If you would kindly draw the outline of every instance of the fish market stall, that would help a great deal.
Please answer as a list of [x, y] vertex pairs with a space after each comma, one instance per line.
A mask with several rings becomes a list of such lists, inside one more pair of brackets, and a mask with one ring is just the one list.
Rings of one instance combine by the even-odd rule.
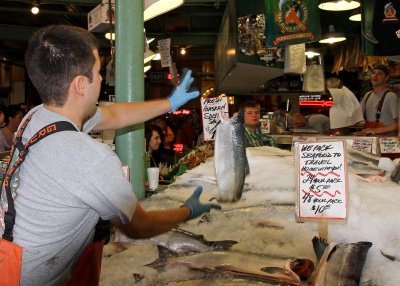
[[[117, 242], [106, 245], [104, 250], [100, 285], [270, 285], [279, 283], [283, 285], [296, 285], [295, 282], [285, 282], [289, 274], [282, 270], [296, 259], [307, 259], [313, 261], [316, 270], [318, 262], [313, 246], [312, 239], [319, 234], [319, 223], [315, 221], [297, 221], [295, 215], [295, 202], [297, 197], [296, 178], [296, 169], [293, 152], [271, 147], [246, 148], [250, 170], [250, 174], [246, 177], [244, 189], [241, 198], [236, 202], [219, 202], [222, 207], [221, 211], [213, 210], [208, 214], [180, 225], [180, 229], [189, 232], [188, 236], [171, 232], [154, 238], [143, 240], [130, 240], [117, 232], [114, 238]], [[329, 265], [331, 272], [346, 272], [359, 267], [362, 271], [359, 285], [370, 286], [378, 285], [393, 286], [398, 285], [400, 280], [400, 229], [398, 225], [400, 218], [398, 207], [400, 200], [400, 184], [390, 181], [390, 173], [385, 174], [379, 169], [375, 158], [363, 156], [347, 147], [348, 192], [349, 196], [348, 217], [346, 221], [330, 221], [328, 225], [328, 242], [343, 244], [362, 242], [372, 243], [366, 255], [365, 266], [362, 258], [356, 259], [349, 264]], [[214, 157], [209, 157], [202, 163], [180, 176], [166, 189], [153, 194], [141, 203], [147, 209], [172, 208], [180, 206], [192, 193], [197, 186], [202, 186], [203, 192], [200, 198], [204, 202], [218, 197], [218, 190], [215, 177]], [[166, 256], [158, 245], [168, 248], [184, 249], [183, 245], [198, 245], [202, 247], [190, 252]], [[259, 269], [268, 272], [272, 280], [264, 279]], [[300, 284], [311, 285], [313, 274]], [[224, 263], [216, 262], [217, 257], [227, 257]], [[190, 233], [204, 236], [200, 237], [190, 236]], [[233, 270], [225, 265], [238, 267]], [[382, 252], [388, 255], [391, 259], [382, 255]]]

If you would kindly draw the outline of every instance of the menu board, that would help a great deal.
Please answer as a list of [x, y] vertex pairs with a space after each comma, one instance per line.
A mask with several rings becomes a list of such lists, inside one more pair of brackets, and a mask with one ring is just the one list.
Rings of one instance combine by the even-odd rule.
[[298, 178], [298, 189], [297, 216], [300, 218], [309, 218], [332, 219], [342, 220], [347, 218], [347, 182], [346, 167], [345, 148], [344, 141], [333, 141], [331, 142], [321, 142], [315, 143], [299, 142], [297, 152]]
[[217, 97], [213, 98], [202, 98], [201, 101], [202, 118], [203, 128], [203, 140], [206, 141], [211, 140], [215, 140], [215, 136], [216, 128], [220, 120], [221, 116], [227, 115], [229, 114], [229, 110], [228, 106], [227, 97]]

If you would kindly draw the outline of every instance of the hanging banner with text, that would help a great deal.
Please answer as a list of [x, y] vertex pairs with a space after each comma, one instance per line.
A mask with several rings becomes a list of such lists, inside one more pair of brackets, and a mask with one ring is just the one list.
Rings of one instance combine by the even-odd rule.
[[299, 218], [340, 219], [347, 219], [347, 180], [345, 150], [344, 141], [329, 142], [307, 143], [299, 142], [297, 151], [298, 173], [298, 193], [297, 214]]
[[229, 110], [227, 101], [227, 97], [217, 97], [215, 98], [207, 98], [201, 99], [202, 118], [203, 128], [203, 141], [215, 140], [215, 135], [217, 124], [219, 123], [221, 114], [228, 116]]

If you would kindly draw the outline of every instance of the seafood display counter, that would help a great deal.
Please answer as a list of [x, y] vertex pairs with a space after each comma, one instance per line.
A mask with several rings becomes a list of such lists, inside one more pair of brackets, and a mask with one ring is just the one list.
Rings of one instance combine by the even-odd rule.
[[[400, 236], [398, 204], [400, 200], [400, 185], [390, 180], [389, 174], [381, 174], [374, 158], [361, 155], [347, 147], [348, 192], [349, 196], [348, 217], [346, 221], [329, 221], [327, 225], [327, 239], [330, 258], [319, 263], [313, 244], [313, 238], [319, 235], [320, 225], [315, 221], [297, 221], [295, 215], [297, 193], [296, 186], [296, 169], [293, 152], [271, 147], [247, 148], [246, 152], [251, 172], [246, 178], [241, 199], [233, 203], [221, 202], [222, 211], [213, 210], [208, 214], [180, 225], [178, 230], [146, 240], [131, 240], [116, 232], [114, 242], [106, 245], [104, 250], [100, 285], [289, 285], [310, 285], [320, 272], [325, 272], [324, 281], [318, 281], [317, 285], [377, 285], [394, 286], [399, 284]], [[218, 197], [213, 156], [180, 176], [165, 189], [146, 198], [141, 204], [147, 209], [172, 208], [180, 206], [192, 193], [197, 186], [202, 186], [203, 190], [200, 200], [205, 202]], [[380, 180], [364, 180], [360, 173], [374, 176], [379, 173]]]
[[279, 148], [288, 150], [292, 150], [291, 149], [293, 142], [298, 142], [305, 141], [312, 142], [321, 141], [344, 140], [348, 144], [355, 147], [357, 150], [362, 151], [376, 155], [379, 155], [384, 157], [388, 157], [392, 159], [400, 158], [400, 137], [376, 136], [363, 137], [357, 136], [341, 136], [331, 135], [301, 134], [288, 134], [274, 134], [270, 135], [277, 143]]

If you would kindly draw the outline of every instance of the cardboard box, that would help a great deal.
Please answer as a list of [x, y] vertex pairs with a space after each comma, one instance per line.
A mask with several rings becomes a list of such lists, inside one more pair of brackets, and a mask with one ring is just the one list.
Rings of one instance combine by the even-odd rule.
[[109, 7], [108, 0], [102, 0], [102, 3], [97, 6], [92, 10], [88, 13], [88, 30], [91, 32], [105, 33], [110, 31], [110, 15], [112, 15], [112, 23], [114, 26], [115, 22], [115, 0], [112, 0], [111, 3], [112, 9], [110, 14], [109, 9]]

